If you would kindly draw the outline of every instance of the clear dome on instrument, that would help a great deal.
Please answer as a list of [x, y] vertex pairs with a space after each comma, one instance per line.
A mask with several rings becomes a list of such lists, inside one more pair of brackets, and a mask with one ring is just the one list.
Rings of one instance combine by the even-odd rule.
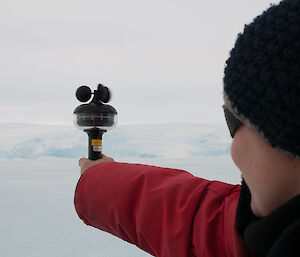
[[74, 111], [74, 123], [76, 127], [82, 130], [96, 129], [105, 130], [107, 131], [113, 129], [117, 124], [117, 112], [112, 106], [104, 104], [98, 104], [91, 102], [91, 103], [78, 106]]
[[73, 118], [74, 116], [74, 123], [76, 127], [82, 130], [95, 129], [99, 129], [108, 131], [109, 130], [113, 129], [117, 124], [117, 114], [111, 114], [93, 113], [89, 114], [85, 113], [74, 113]]

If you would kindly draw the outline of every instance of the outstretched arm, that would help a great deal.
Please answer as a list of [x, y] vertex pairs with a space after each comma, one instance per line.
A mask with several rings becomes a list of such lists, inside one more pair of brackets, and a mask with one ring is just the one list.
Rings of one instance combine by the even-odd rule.
[[[212, 255], [205, 256], [219, 256], [214, 254], [216, 250], [211, 244], [213, 240], [222, 238], [222, 241], [214, 241], [223, 254], [225, 245], [231, 245], [224, 238], [224, 225], [223, 200], [236, 186], [206, 180], [195, 177], [186, 171], [145, 165], [113, 162], [103, 162], [87, 169], [77, 184], [75, 195], [75, 207], [80, 218], [87, 224], [117, 236], [122, 239], [134, 244], [140, 248], [155, 256], [164, 257], [183, 257], [192, 256], [193, 252], [205, 253], [210, 250]], [[232, 226], [234, 218], [228, 215], [228, 227]], [[234, 214], [234, 206], [228, 200], [229, 207]]]

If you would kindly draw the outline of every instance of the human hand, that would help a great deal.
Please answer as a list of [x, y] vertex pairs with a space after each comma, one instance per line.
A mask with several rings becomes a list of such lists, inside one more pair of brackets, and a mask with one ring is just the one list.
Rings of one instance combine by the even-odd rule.
[[81, 175], [89, 168], [97, 164], [105, 162], [114, 162], [114, 159], [111, 158], [103, 154], [102, 153], [102, 158], [97, 160], [90, 160], [86, 158], [81, 158], [79, 161], [79, 165], [81, 169]]

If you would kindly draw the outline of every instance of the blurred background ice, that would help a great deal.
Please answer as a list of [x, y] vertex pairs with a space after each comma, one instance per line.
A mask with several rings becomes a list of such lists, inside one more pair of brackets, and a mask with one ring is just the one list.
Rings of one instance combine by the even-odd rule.
[[[55, 126], [14, 123], [0, 124], [0, 204], [1, 208], [0, 219], [0, 257], [20, 256], [25, 257], [64, 257], [68, 256], [77, 257], [96, 257], [119, 256], [128, 257], [149, 255], [136, 247], [109, 234], [85, 225], [77, 216], [73, 203], [74, 192], [79, 176], [78, 158], [87, 156], [87, 134], [71, 126]], [[231, 139], [224, 123], [212, 123], [208, 124], [157, 124], [120, 126], [103, 135], [103, 153], [113, 158], [118, 162], [138, 163], [186, 170], [197, 176], [213, 180], [219, 180], [230, 183], [240, 183], [240, 173], [231, 160], [230, 153], [230, 147]]]

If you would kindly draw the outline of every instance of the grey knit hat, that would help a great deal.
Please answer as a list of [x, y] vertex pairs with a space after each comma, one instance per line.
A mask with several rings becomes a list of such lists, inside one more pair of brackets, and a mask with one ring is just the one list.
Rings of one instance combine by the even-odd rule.
[[260, 15], [256, 17], [252, 23], [245, 25], [244, 32], [239, 34], [234, 47], [230, 52], [230, 56], [226, 63], [223, 80], [224, 84], [224, 101], [225, 105], [239, 120], [253, 129], [272, 147], [293, 157], [300, 160], [300, 0], [283, 0], [277, 5], [271, 5], [271, 7]]

